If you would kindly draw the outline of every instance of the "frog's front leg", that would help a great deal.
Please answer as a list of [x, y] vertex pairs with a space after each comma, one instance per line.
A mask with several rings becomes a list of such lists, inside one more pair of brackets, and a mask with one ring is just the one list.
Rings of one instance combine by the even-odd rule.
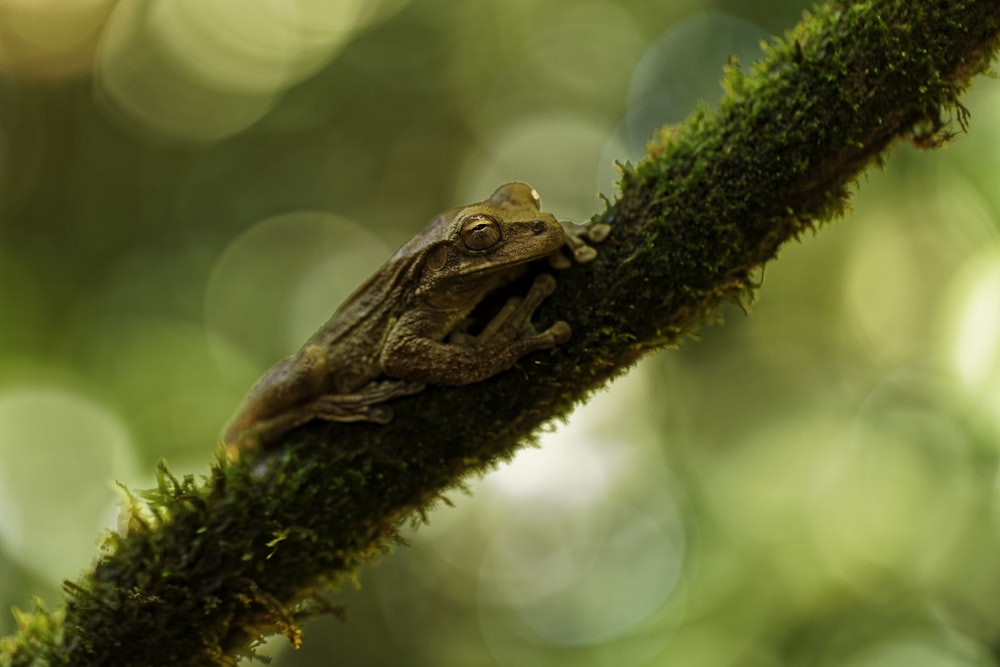
[[[530, 332], [530, 318], [545, 298], [553, 293], [556, 287], [556, 280], [550, 274], [542, 274], [536, 277], [527, 295], [523, 298], [511, 297], [480, 333], [471, 339], [470, 344], [482, 346], [496, 345], [515, 338], [528, 327]], [[557, 321], [543, 335], [550, 333], [554, 335], [556, 344], [567, 341], [571, 336], [571, 329], [566, 321]]]
[[419, 335], [419, 322], [401, 323], [387, 341], [382, 351], [381, 364], [386, 374], [391, 377], [431, 384], [461, 385], [482, 381], [511, 367], [523, 356], [533, 351], [550, 348], [569, 339], [571, 332], [568, 323], [560, 321], [541, 333], [534, 332], [530, 325], [531, 316], [544, 299], [554, 291], [557, 281], [550, 275], [544, 274], [537, 277], [525, 297], [512, 297], [478, 336], [466, 338], [463, 343], [445, 342]]

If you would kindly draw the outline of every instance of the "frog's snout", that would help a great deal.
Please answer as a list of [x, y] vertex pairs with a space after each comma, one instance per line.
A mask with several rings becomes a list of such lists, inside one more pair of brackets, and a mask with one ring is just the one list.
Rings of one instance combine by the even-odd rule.
[[539, 235], [543, 234], [547, 231], [549, 227], [544, 220], [537, 220], [532, 222], [531, 226], [531, 230], [534, 234]]

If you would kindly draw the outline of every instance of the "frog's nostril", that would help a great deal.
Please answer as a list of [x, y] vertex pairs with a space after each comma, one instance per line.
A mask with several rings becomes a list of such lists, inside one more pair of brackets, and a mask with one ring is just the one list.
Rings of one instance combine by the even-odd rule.
[[541, 234], [545, 232], [547, 228], [547, 226], [544, 221], [537, 220], [532, 223], [532, 231], [536, 234]]

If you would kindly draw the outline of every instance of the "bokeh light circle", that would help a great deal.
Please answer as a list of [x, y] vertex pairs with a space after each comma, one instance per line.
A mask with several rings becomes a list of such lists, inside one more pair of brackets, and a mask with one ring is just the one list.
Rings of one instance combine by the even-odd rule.
[[593, 512], [581, 512], [578, 508], [553, 506], [537, 507], [519, 514], [517, 520], [499, 525], [484, 563], [480, 590], [481, 604], [502, 605], [528, 635], [548, 644], [569, 646], [602, 643], [632, 631], [671, 595], [679, 580], [685, 549], [683, 525], [676, 513], [672, 519], [661, 515], [667, 505], [658, 507], [658, 516], [650, 515], [636, 507], [617, 502], [607, 502]]
[[844, 301], [851, 321], [862, 344], [875, 359], [889, 367], [908, 361], [919, 353], [926, 331], [924, 324], [926, 295], [916, 288], [920, 283], [922, 267], [918, 265], [918, 257], [908, 237], [908, 232], [886, 222], [893, 219], [888, 211], [881, 215], [874, 215], [870, 225], [859, 225], [845, 274]]
[[484, 148], [467, 156], [467, 166], [461, 169], [455, 201], [475, 201], [506, 181], [523, 181], [529, 183], [540, 193], [544, 210], [552, 212], [557, 218], [580, 220], [589, 219], [596, 209], [596, 199], [580, 183], [594, 183], [603, 172], [600, 168], [602, 151], [612, 128], [572, 113], [553, 113], [523, 118], [519, 123], [509, 126], [486, 139]]
[[115, 5], [115, 0], [74, 0], [70, 3], [59, 0], [4, 0], [0, 5], [0, 71], [6, 70], [20, 77], [36, 79], [55, 79], [85, 75], [91, 68], [94, 48], [107, 17]]
[[123, 421], [107, 407], [78, 392], [60, 386], [14, 386], [0, 391], [0, 479], [8, 487], [0, 494], [12, 503], [0, 507], [0, 535], [15, 558], [27, 568], [54, 582], [72, 576], [96, 556], [96, 539], [108, 515], [108, 508], [118, 501], [111, 482], [134, 483], [138, 478], [132, 440]]
[[742, 18], [716, 11], [709, 11], [673, 24], [659, 38], [649, 45], [633, 73], [628, 95], [627, 122], [627, 138], [633, 154], [640, 154], [656, 129], [668, 123], [677, 123], [686, 118], [699, 102], [713, 106], [722, 97], [723, 91], [720, 82], [723, 66], [734, 55], [744, 68], [760, 57], [760, 42], [769, 35], [758, 26]]
[[329, 213], [313, 211], [296, 211], [261, 220], [233, 240], [215, 262], [207, 284], [204, 309], [206, 326], [262, 364], [269, 364], [293, 352], [332, 315], [341, 302], [390, 256], [392, 250], [377, 237], [356, 223]]
[[212, 142], [236, 134], [259, 120], [276, 102], [280, 79], [272, 79], [272, 87], [239, 93], [215, 88], [186, 71], [173, 53], [161, 27], [156, 22], [156, 10], [162, 3], [119, 3], [109, 20], [98, 49], [94, 82], [96, 100], [110, 120], [139, 137], [157, 141]]
[[[527, 53], [533, 68], [548, 79], [548, 83], [574, 97], [584, 95], [607, 97], [621, 93], [614, 88], [620, 87], [642, 52], [643, 38], [636, 25], [634, 17], [624, 8], [613, 2], [590, 1], [547, 7], [549, 16], [538, 22]], [[535, 7], [545, 7], [545, 3], [535, 3]], [[511, 38], [515, 37], [515, 30], [508, 33]], [[514, 39], [501, 39], [506, 44]]]
[[942, 334], [941, 357], [946, 368], [950, 369], [957, 382], [962, 401], [969, 404], [978, 423], [994, 434], [1000, 434], [1000, 243], [984, 248], [967, 260], [956, 274], [943, 299], [940, 318]]
[[284, 91], [324, 65], [361, 23], [364, 3], [358, 0], [324, 3], [313, 0], [251, 0], [235, 3], [224, 0], [154, 0], [144, 3], [118, 3], [102, 35], [96, 62], [95, 92], [111, 118], [146, 135], [166, 139], [201, 142], [217, 141], [245, 129], [269, 111]]

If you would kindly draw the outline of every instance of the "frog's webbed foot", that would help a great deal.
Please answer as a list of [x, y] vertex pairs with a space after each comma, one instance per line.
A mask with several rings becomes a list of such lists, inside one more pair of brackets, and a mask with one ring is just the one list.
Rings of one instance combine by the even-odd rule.
[[[597, 257], [597, 250], [586, 242], [599, 243], [604, 241], [610, 233], [611, 228], [608, 224], [588, 222], [580, 224], [569, 221], [560, 221], [566, 238], [566, 245], [572, 253], [575, 260], [579, 263], [588, 263]], [[549, 262], [552, 267], [558, 269], [564, 269], [570, 266], [568, 258], [561, 251], [550, 256]]]
[[275, 441], [284, 434], [315, 419], [340, 422], [371, 422], [381, 424], [388, 423], [393, 417], [393, 409], [386, 403], [392, 399], [416, 393], [424, 389], [424, 383], [394, 379], [371, 381], [355, 393], [345, 394], [321, 394], [299, 404], [294, 405], [268, 417], [254, 419], [250, 425], [231, 427], [224, 438], [224, 447], [230, 460], [238, 460], [241, 451], [254, 451]]
[[371, 381], [354, 394], [333, 394], [319, 395], [300, 408], [309, 419], [313, 418], [341, 422], [351, 422], [366, 421], [382, 424], [388, 423], [393, 418], [393, 409], [386, 403], [392, 399], [417, 393], [425, 388], [424, 383], [393, 379]]

